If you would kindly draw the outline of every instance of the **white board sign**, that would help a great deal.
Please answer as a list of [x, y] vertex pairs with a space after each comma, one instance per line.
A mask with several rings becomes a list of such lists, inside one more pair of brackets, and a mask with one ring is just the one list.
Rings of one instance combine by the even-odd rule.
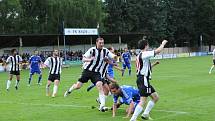
[[98, 29], [96, 28], [65, 28], [64, 31], [65, 31], [65, 35], [98, 35]]

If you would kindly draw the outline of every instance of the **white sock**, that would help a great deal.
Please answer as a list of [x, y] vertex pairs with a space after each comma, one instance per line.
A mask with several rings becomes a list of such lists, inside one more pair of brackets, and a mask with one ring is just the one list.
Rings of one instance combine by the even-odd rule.
[[136, 107], [134, 112], [130, 120], [131, 121], [136, 121], [137, 118], [140, 113], [142, 112], [143, 108], [143, 107], [138, 104]]
[[9, 79], [7, 82], [7, 85], [6, 89], [9, 89], [11, 84], [11, 81]]
[[211, 73], [214, 67], [213, 65], [210, 69], [209, 73]]
[[68, 91], [71, 92], [74, 90], [74, 85], [70, 87]]
[[100, 105], [99, 109], [103, 108], [105, 105], [105, 96], [103, 92], [99, 92], [99, 99], [101, 104]]
[[16, 82], [15, 86], [18, 86], [19, 85], [19, 81], [16, 80]]
[[46, 94], [48, 95], [50, 92], [50, 85], [47, 85], [46, 88]]
[[55, 96], [56, 92], [57, 94], [58, 86], [56, 85], [54, 85], [53, 90], [53, 94], [51, 95]]
[[154, 106], [155, 105], [154, 101], [152, 101], [150, 100], [147, 105], [145, 110], [143, 114], [148, 115]]

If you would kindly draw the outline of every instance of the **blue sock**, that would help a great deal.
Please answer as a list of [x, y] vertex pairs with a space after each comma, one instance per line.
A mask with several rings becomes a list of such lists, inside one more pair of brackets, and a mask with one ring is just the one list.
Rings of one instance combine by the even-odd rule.
[[131, 74], [131, 69], [129, 69], [129, 77]]
[[91, 84], [87, 89], [87, 91], [90, 91], [94, 86], [95, 88], [95, 84]]
[[40, 75], [38, 81], [38, 85], [41, 81], [42, 77], [42, 75]]
[[32, 74], [30, 74], [29, 80], [29, 84], [31, 84], [32, 76]]

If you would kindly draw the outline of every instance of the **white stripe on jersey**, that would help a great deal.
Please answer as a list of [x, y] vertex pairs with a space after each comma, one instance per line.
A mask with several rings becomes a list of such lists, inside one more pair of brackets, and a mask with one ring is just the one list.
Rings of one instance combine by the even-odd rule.
[[143, 52], [142, 52], [138, 55], [136, 59], [136, 63], [137, 75], [143, 75], [147, 77], [150, 77], [152, 73], [150, 59], [151, 57], [155, 56], [155, 52], [153, 51], [145, 51]]
[[213, 59], [215, 59], [215, 48], [212, 53], [213, 53]]
[[51, 57], [47, 58], [48, 59], [44, 62], [45, 66], [46, 64], [50, 69], [49, 73], [52, 74], [61, 74], [62, 62], [61, 58], [59, 57]]
[[93, 47], [89, 49], [83, 56], [86, 58], [89, 58], [94, 57], [96, 58], [89, 63], [85, 63], [83, 66], [85, 67], [82, 67], [86, 70], [92, 71], [95, 72], [101, 72], [103, 70], [105, 62], [103, 61], [104, 57], [108, 56], [106, 57], [110, 58], [114, 58], [115, 55], [112, 53], [106, 48], [104, 48], [100, 50], [95, 47]]
[[6, 61], [6, 63], [9, 63], [11, 65], [10, 70], [11, 71], [19, 71], [20, 69], [20, 64], [18, 63], [22, 62], [22, 58], [18, 55], [14, 56], [16, 57], [12, 56], [9, 56]]

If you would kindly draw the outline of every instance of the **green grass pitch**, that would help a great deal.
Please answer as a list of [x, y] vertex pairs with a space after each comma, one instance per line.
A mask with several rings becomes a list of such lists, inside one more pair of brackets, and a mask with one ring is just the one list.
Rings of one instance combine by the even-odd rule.
[[[25, 70], [21, 72], [21, 84], [19, 89], [17, 92], [14, 87], [15, 81], [13, 81], [9, 92], [6, 92], [6, 81], [8, 77], [8, 73], [0, 73], [0, 121], [129, 121], [129, 119], [122, 119], [125, 115], [125, 110], [121, 109], [117, 111], [116, 117], [112, 119], [112, 112], [110, 111], [104, 113], [91, 108], [91, 106], [97, 106], [95, 100], [99, 94], [95, 88], [90, 92], [86, 92], [86, 87], [91, 84], [90, 82], [84, 85], [83, 88], [64, 98], [63, 94], [71, 84], [76, 82], [82, 71], [80, 66], [76, 66], [69, 68], [63, 69], [58, 95], [56, 98], [46, 97], [45, 94], [45, 85], [48, 74], [48, 70], [43, 70], [43, 86], [37, 86], [36, 84], [37, 76], [34, 76], [31, 87], [27, 87], [29, 71]], [[160, 99], [151, 113], [151, 117], [156, 121], [215, 121], [215, 69], [211, 75], [208, 74], [209, 69], [212, 64], [212, 59], [208, 56], [204, 57], [199, 57], [185, 58], [161, 60], [161, 64], [157, 66], [153, 69], [153, 78], [151, 82], [159, 94]], [[120, 73], [116, 71], [116, 79], [119, 80], [121, 85], [131, 85], [136, 86], [135, 66], [133, 62], [132, 70], [133, 74], [129, 78], [127, 70], [123, 78]], [[112, 106], [112, 98], [108, 96], [107, 106]], [[126, 106], [121, 107], [126, 109]]]

